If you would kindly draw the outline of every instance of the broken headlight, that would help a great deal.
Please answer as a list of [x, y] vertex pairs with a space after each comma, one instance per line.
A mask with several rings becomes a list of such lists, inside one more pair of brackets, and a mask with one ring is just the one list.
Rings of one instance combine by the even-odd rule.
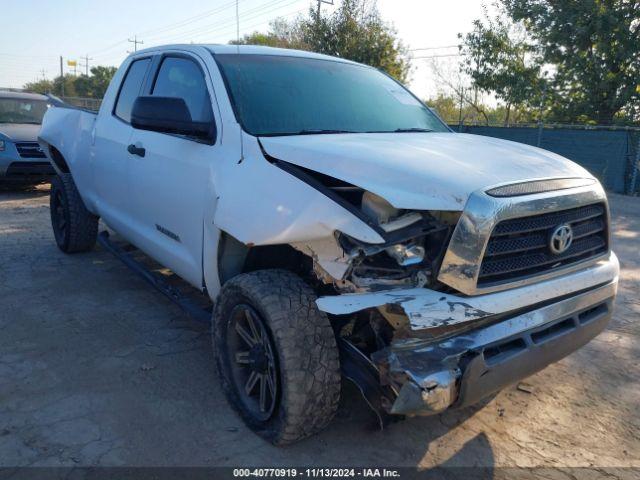
[[395, 259], [399, 266], [408, 266], [418, 264], [424, 260], [425, 252], [424, 247], [413, 244], [409, 245], [397, 244], [385, 249], [386, 253], [394, 259]]
[[438, 216], [438, 212], [416, 211], [396, 208], [382, 198], [370, 192], [363, 192], [360, 211], [372, 220], [372, 224], [377, 225], [379, 233], [385, 241], [380, 244], [368, 244], [343, 234], [337, 235], [340, 245], [350, 259], [351, 263], [347, 277], [356, 288], [367, 290], [395, 287], [421, 287], [433, 283], [456, 219]]

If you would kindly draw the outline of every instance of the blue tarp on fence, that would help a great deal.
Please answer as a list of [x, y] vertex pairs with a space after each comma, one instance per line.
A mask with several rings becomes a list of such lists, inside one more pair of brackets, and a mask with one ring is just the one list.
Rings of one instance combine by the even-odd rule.
[[[586, 129], [567, 128], [505, 127], [466, 126], [450, 125], [453, 130], [462, 132], [495, 137], [541, 147], [566, 157], [583, 166], [599, 179], [608, 190], [620, 193], [631, 193], [632, 183], [634, 179], [633, 170], [636, 158], [640, 131], [634, 130]], [[635, 192], [640, 188], [640, 174], [637, 174], [635, 180]]]

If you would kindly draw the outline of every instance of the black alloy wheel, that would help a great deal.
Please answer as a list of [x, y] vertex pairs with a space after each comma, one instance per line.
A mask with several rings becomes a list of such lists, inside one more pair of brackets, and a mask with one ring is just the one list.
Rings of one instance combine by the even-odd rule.
[[234, 383], [245, 408], [259, 421], [265, 421], [270, 418], [276, 408], [279, 398], [279, 378], [277, 360], [274, 354], [275, 349], [263, 320], [255, 309], [246, 304], [239, 304], [232, 310], [227, 331], [228, 359]]

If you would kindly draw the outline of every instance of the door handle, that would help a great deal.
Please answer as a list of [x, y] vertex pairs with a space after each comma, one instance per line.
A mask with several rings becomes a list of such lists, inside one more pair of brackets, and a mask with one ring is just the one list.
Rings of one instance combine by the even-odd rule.
[[145, 148], [141, 147], [137, 147], [137, 146], [133, 144], [129, 144], [131, 145], [128, 145], [127, 150], [130, 154], [135, 155], [137, 155], [141, 157], [145, 157], [146, 152]]

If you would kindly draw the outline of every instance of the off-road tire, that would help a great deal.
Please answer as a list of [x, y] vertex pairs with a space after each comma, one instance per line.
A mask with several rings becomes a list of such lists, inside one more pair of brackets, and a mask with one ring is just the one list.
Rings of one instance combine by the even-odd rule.
[[[224, 285], [213, 308], [212, 335], [218, 373], [228, 401], [254, 432], [276, 445], [290, 444], [321, 431], [329, 424], [336, 412], [340, 396], [341, 380], [339, 357], [334, 333], [326, 315], [316, 307], [314, 291], [296, 275], [285, 270], [262, 270], [236, 276]], [[273, 413], [266, 421], [260, 421], [244, 406], [239, 397], [244, 392], [239, 392], [232, 378], [229, 350], [227, 343], [227, 328], [231, 322], [230, 313], [239, 304], [251, 306], [261, 317], [273, 344], [277, 361], [279, 381], [279, 400]]]
[[[97, 239], [99, 218], [87, 210], [70, 173], [64, 173], [54, 177], [51, 182], [50, 199], [50, 207], [51, 221], [55, 239], [58, 246], [64, 253], [71, 253], [88, 251], [94, 248]], [[58, 214], [63, 215], [65, 228], [61, 229]]]

